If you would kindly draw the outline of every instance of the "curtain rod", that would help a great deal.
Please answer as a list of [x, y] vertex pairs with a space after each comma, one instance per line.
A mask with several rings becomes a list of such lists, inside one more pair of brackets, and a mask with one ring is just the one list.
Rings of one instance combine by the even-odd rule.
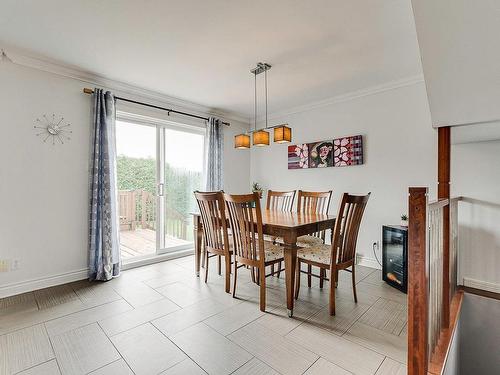
[[[173, 113], [177, 114], [191, 117], [203, 120], [208, 121], [207, 117], [200, 116], [184, 112], [174, 110], [163, 107], [150, 104], [133, 100], [121, 97], [115, 96], [115, 99], [127, 102], [144, 106], [156, 109], [163, 110], [168, 112], [168, 114]], [[95, 91], [89, 88], [84, 88], [83, 91], [86, 94], [93, 94], [94, 92]], [[223, 125], [230, 126], [230, 123], [226, 122], [222, 122]]]

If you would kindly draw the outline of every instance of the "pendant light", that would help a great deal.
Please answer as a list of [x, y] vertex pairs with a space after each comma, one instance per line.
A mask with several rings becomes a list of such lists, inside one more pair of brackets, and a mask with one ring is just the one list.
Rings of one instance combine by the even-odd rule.
[[[268, 95], [267, 72], [272, 66], [266, 63], [259, 62], [256, 67], [250, 71], [254, 76], [254, 129], [252, 132], [252, 145], [259, 147], [268, 146], [270, 143], [270, 134], [268, 124]], [[265, 80], [265, 127], [261, 129], [257, 129], [257, 75], [264, 72]], [[289, 124], [284, 124], [272, 127], [274, 134], [274, 143], [282, 143], [291, 142], [291, 128], [287, 126]], [[243, 133], [235, 136], [235, 148], [240, 149], [246, 149], [250, 148], [250, 135], [247, 133]]]
[[291, 128], [284, 124], [276, 127], [274, 127], [274, 142], [277, 143], [286, 143], [291, 142]]

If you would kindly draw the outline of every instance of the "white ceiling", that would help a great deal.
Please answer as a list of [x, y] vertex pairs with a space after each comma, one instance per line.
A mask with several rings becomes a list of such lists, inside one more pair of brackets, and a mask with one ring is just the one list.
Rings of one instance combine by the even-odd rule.
[[249, 71], [257, 61], [265, 61], [273, 65], [269, 75], [270, 112], [280, 111], [369, 87], [422, 74], [410, 0], [201, 0], [139, 1], [135, 0], [43, 0], [2, 0], [0, 4], [0, 44], [16, 46], [36, 55], [72, 65], [100, 75], [214, 108], [250, 117], [253, 113], [253, 78]]

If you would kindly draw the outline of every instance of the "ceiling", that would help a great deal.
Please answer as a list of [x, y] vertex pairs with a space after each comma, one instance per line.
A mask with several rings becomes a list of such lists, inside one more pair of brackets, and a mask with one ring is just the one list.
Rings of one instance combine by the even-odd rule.
[[274, 65], [269, 74], [269, 112], [275, 112], [421, 74], [421, 66], [410, 0], [253, 0], [173, 0], [167, 1], [101, 0], [2, 0], [0, 4], [0, 43], [24, 49], [37, 56], [62, 62], [100, 75], [213, 108], [249, 117], [253, 115], [253, 78], [249, 71], [260, 60]]

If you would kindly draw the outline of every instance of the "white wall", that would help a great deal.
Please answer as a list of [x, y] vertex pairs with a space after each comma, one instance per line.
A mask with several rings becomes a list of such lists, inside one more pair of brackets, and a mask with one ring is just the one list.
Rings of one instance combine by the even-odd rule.
[[[0, 273], [0, 297], [10, 294], [80, 278], [85, 278], [87, 265], [88, 170], [89, 136], [91, 121], [91, 97], [82, 93], [82, 88], [91, 85], [77, 80], [9, 63], [4, 61], [0, 65], [0, 106], [2, 135], [0, 141], [0, 260], [19, 260], [19, 270]], [[225, 167], [224, 172], [227, 191], [242, 192], [248, 190], [249, 182], [248, 174], [250, 159], [249, 155], [233, 150], [233, 136], [247, 126], [232, 121], [231, 127], [225, 129]], [[44, 144], [35, 134], [34, 127], [36, 117], [54, 113], [72, 124], [72, 140], [63, 145]]]
[[460, 281], [465, 281], [465, 285], [500, 292], [500, 159], [500, 141], [496, 141], [456, 144], [452, 146], [452, 166], [451, 181], [452, 196], [464, 196], [465, 200], [459, 203], [459, 221]]
[[365, 165], [337, 168], [294, 170], [287, 170], [287, 145], [274, 144], [265, 148], [253, 148], [251, 152], [251, 178], [267, 188], [278, 190], [298, 189], [319, 191], [333, 189], [334, 197], [330, 211], [335, 214], [341, 193], [346, 192], [361, 194], [372, 193], [360, 232], [358, 243], [358, 252], [368, 264], [375, 265], [372, 249], [372, 242], [381, 241], [381, 225], [386, 224], [399, 224], [401, 214], [407, 212], [407, 195], [409, 186], [431, 186], [431, 197], [435, 197], [437, 134], [432, 128], [424, 84], [418, 83], [412, 85], [358, 98], [303, 112], [273, 119], [271, 124], [289, 123], [293, 130], [293, 143], [311, 142], [358, 134], [363, 134]]
[[496, 0], [412, 0], [421, 58], [429, 98], [430, 108], [434, 125], [452, 125], [493, 120], [500, 120], [500, 107], [497, 102], [500, 92], [500, 46], [499, 42], [500, 24], [500, 8]]

